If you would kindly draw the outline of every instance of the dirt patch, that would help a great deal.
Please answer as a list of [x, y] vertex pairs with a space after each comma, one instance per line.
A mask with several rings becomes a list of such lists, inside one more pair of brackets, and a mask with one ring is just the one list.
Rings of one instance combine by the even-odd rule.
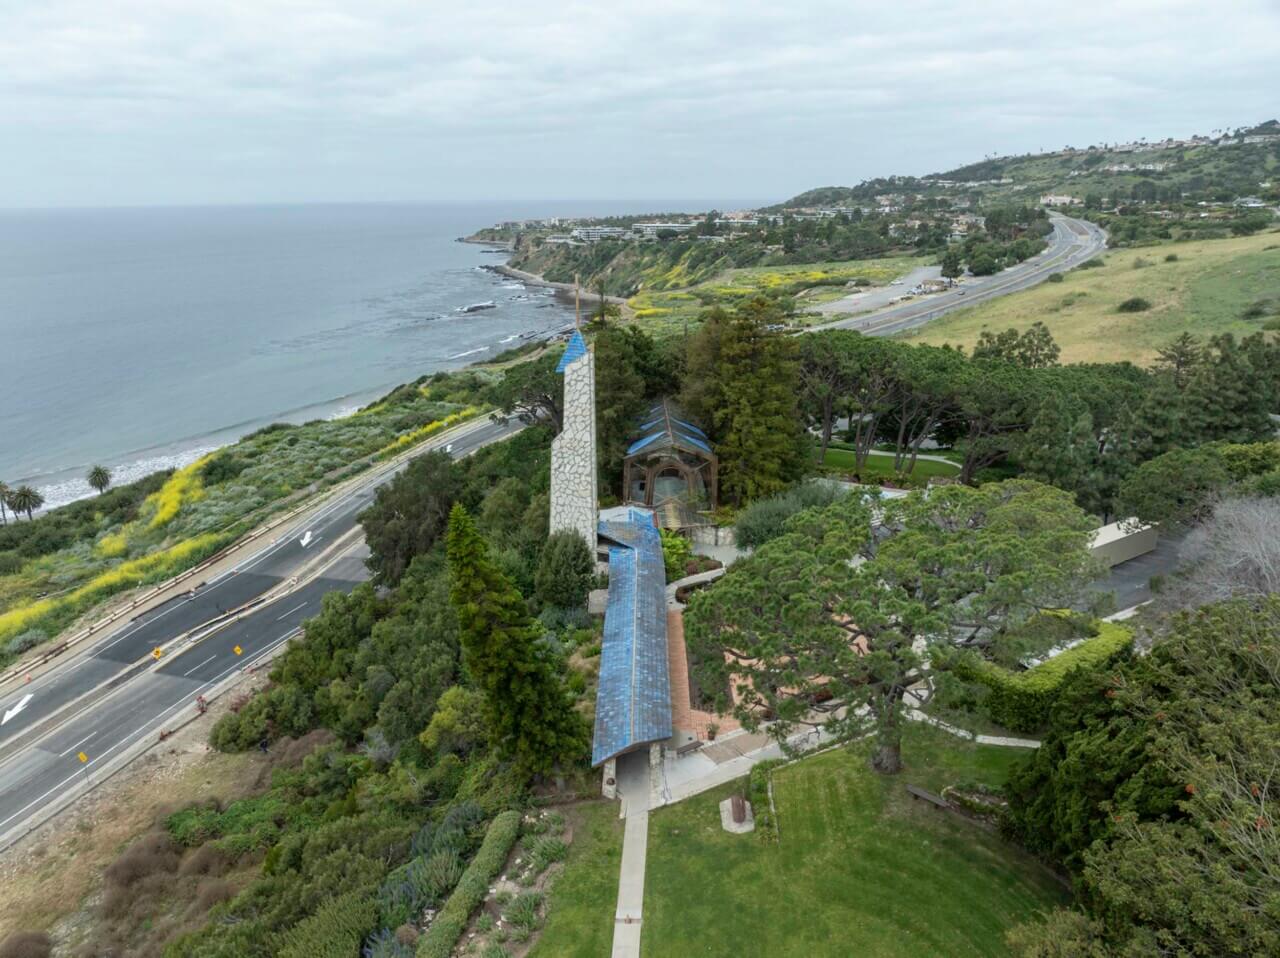
[[[217, 700], [205, 715], [185, 726], [88, 794], [0, 854], [0, 941], [18, 931], [48, 931], [55, 943], [55, 955], [65, 955], [92, 932], [103, 887], [104, 871], [120, 858], [122, 850], [170, 812], [190, 802], [212, 798], [231, 800], [256, 790], [267, 759], [257, 753], [230, 755], [213, 752], [206, 743], [211, 726], [228, 708], [233, 695]], [[239, 689], [247, 691], [266, 683], [265, 673], [248, 678]], [[215, 896], [221, 891], [210, 888], [204, 895]]]

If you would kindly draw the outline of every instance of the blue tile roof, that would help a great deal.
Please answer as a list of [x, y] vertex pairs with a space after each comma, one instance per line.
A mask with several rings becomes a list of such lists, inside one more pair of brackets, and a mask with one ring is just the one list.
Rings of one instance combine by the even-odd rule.
[[672, 734], [671, 705], [667, 652], [665, 574], [659, 533], [648, 510], [631, 509], [627, 521], [600, 521], [599, 534], [612, 541], [609, 559], [609, 589], [604, 626], [591, 763], [593, 767], [637, 746], [669, 738]]
[[587, 346], [580, 331], [575, 330], [568, 342], [565, 350], [556, 368], [557, 373], [563, 373], [568, 365], [585, 355], [587, 351]]
[[653, 408], [648, 415], [647, 420], [640, 425], [640, 437], [629, 446], [626, 455], [630, 456], [652, 445], [654, 449], [667, 448], [681, 445], [710, 454], [713, 452], [706, 435], [700, 428], [676, 416], [673, 412], [670, 404], [664, 401]]

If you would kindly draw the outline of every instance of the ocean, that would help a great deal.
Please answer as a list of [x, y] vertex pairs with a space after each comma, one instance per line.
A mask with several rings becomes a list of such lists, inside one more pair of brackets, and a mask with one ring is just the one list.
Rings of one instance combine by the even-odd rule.
[[[51, 507], [90, 494], [83, 474], [96, 462], [110, 467], [118, 483], [185, 463], [271, 421], [301, 421], [347, 413], [402, 381], [483, 359], [530, 337], [548, 336], [572, 322], [572, 308], [544, 289], [527, 288], [480, 267], [506, 259], [455, 239], [503, 219], [626, 212], [635, 203], [459, 204], [378, 204], [0, 211], [0, 480], [35, 485]], [[498, 308], [474, 313], [459, 312], [465, 305], [492, 300]]]

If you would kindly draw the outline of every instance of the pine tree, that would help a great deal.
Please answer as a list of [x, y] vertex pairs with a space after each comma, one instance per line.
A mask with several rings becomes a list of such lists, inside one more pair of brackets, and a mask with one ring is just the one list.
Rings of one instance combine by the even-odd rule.
[[737, 503], [776, 493], [803, 471], [804, 450], [796, 384], [799, 374], [796, 342], [767, 328], [781, 318], [777, 305], [758, 297], [729, 314], [717, 310], [709, 314], [702, 330], [690, 344], [686, 375], [685, 407], [709, 426], [720, 463], [721, 497]]
[[549, 650], [541, 643], [542, 631], [530, 615], [521, 594], [492, 561], [487, 546], [464, 507], [458, 503], [451, 512], [446, 543], [451, 580], [451, 600], [459, 621], [460, 637], [466, 668], [485, 696], [485, 717], [491, 743], [526, 774], [546, 773], [563, 761], [572, 761], [583, 747], [586, 731], [581, 717], [574, 711]]

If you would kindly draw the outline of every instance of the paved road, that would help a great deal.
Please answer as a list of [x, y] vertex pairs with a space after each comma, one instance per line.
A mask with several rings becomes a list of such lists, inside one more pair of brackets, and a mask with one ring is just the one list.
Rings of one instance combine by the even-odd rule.
[[[834, 328], [850, 328], [872, 335], [892, 335], [923, 326], [947, 312], [972, 305], [1036, 285], [1053, 273], [1069, 270], [1105, 250], [1106, 238], [1104, 231], [1093, 223], [1057, 214], [1050, 214], [1054, 229], [1047, 249], [1036, 257], [993, 276], [968, 279], [958, 288], [942, 293], [918, 297], [902, 304], [810, 327], [805, 332]], [[824, 312], [835, 312], [838, 305], [849, 300], [839, 300], [825, 305]], [[904, 286], [893, 288], [905, 291], [910, 287]]]
[[[195, 699], [238, 669], [254, 664], [297, 633], [302, 621], [318, 612], [321, 596], [334, 589], [348, 590], [366, 577], [364, 545], [356, 545], [321, 576], [295, 592], [177, 654], [153, 668], [145, 666], [106, 697], [76, 714], [0, 767], [0, 835], [19, 824], [80, 779], [92, 780], [96, 772], [123, 750], [139, 740], [158, 738], [159, 732], [183, 710], [194, 710]], [[81, 751], [89, 761], [80, 762]]]
[[[257, 597], [295, 575], [324, 549], [357, 527], [356, 517], [372, 500], [377, 490], [404, 467], [378, 474], [299, 520], [270, 544], [218, 578], [198, 587], [193, 595], [165, 604], [97, 641], [91, 648], [28, 684], [15, 688], [0, 703], [0, 715], [22, 705], [0, 729], [0, 835], [20, 822], [74, 779], [66, 771], [92, 774], [93, 767], [144, 734], [154, 734], [176, 707], [193, 707], [195, 695], [234, 669], [265, 653], [296, 631], [301, 622], [317, 613], [322, 594], [336, 588], [348, 589], [366, 577], [363, 542], [354, 543], [322, 576], [193, 646], [163, 659], [155, 670], [150, 651]], [[505, 425], [487, 423], [460, 438], [425, 445], [423, 451], [449, 444], [455, 459], [523, 428], [515, 421]], [[82, 768], [76, 752], [84, 750], [91, 760]], [[243, 651], [237, 658], [230, 650], [238, 643]], [[104, 698], [100, 695], [107, 683], [112, 690]], [[81, 700], [85, 695], [94, 701], [86, 707]]]

